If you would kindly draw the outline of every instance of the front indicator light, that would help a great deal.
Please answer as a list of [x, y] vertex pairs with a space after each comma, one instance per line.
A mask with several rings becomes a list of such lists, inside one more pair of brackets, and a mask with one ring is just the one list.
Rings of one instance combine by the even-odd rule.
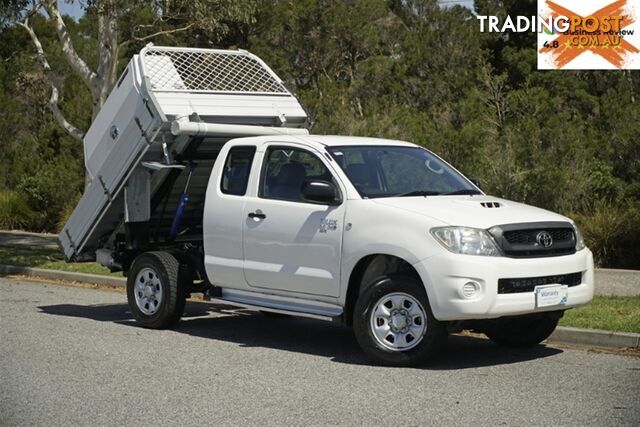
[[576, 243], [575, 250], [578, 251], [582, 250], [586, 247], [583, 236], [579, 228], [574, 224], [575, 235], [576, 239]]

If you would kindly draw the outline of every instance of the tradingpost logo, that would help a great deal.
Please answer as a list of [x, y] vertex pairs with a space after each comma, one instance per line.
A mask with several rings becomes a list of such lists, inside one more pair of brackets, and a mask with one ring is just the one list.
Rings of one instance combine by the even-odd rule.
[[568, 18], [568, 28], [557, 34], [538, 33], [538, 69], [640, 69], [640, 29], [637, 24], [640, 2], [636, 0], [538, 0], [538, 15], [543, 18], [548, 17], [556, 18], [561, 17]]
[[640, 26], [637, 22], [640, 18], [640, 0], [538, 0], [538, 16], [518, 16], [514, 19], [508, 16], [502, 21], [496, 16], [478, 16], [481, 31], [500, 32], [522, 32], [529, 31], [537, 33], [538, 50], [537, 69], [640, 69]]

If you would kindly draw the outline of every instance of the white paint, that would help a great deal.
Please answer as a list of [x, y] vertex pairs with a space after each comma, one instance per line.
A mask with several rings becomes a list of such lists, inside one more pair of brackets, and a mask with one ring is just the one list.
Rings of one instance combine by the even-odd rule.
[[[412, 264], [422, 279], [435, 316], [441, 320], [456, 320], [490, 318], [558, 309], [554, 306], [537, 307], [533, 293], [497, 294], [497, 283], [500, 278], [534, 277], [583, 272], [583, 283], [568, 289], [567, 308], [580, 306], [590, 301], [593, 294], [593, 262], [591, 253], [587, 248], [572, 255], [541, 258], [514, 258], [461, 255], [452, 253], [443, 248], [429, 233], [430, 228], [446, 225], [461, 225], [485, 229], [502, 224], [547, 221], [572, 221], [567, 218], [549, 211], [485, 195], [362, 199], [343, 172], [334, 163], [319, 155], [340, 184], [344, 202], [337, 208], [301, 203], [263, 199], [256, 196], [263, 155], [268, 144], [291, 145], [322, 153], [326, 146], [357, 145], [412, 145], [404, 142], [368, 138], [308, 135], [304, 136], [264, 136], [231, 140], [223, 149], [221, 157], [234, 145], [255, 145], [258, 153], [252, 166], [247, 196], [235, 203], [217, 190], [222, 161], [218, 162], [210, 179], [205, 212], [205, 234], [206, 268], [211, 281], [224, 287], [250, 292], [269, 293], [294, 297], [304, 301], [332, 301], [341, 306], [345, 304], [350, 275], [359, 260], [371, 254], [387, 254], [401, 258]], [[479, 292], [472, 298], [465, 298], [461, 292], [464, 285], [471, 281], [479, 284]], [[336, 230], [320, 233], [322, 221], [325, 217], [338, 220]], [[258, 209], [267, 214], [266, 219], [256, 221], [247, 217], [247, 213]], [[488, 209], [481, 206], [482, 201], [500, 202], [501, 207]], [[229, 282], [221, 279], [220, 271], [224, 277], [234, 277]], [[241, 244], [244, 263], [240, 263]], [[245, 280], [239, 280], [243, 270]], [[242, 215], [238, 213], [243, 202]], [[213, 250], [215, 257], [208, 256]]]

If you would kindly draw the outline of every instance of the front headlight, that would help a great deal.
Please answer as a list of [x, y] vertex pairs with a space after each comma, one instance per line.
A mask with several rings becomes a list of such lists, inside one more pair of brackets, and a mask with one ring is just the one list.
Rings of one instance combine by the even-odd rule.
[[578, 251], [582, 250], [586, 247], [583, 236], [579, 228], [574, 224], [575, 235], [576, 239], [576, 243], [575, 250]]
[[429, 230], [434, 237], [441, 244], [448, 250], [454, 253], [470, 255], [497, 256], [502, 255], [492, 238], [486, 230], [464, 227], [440, 227]]

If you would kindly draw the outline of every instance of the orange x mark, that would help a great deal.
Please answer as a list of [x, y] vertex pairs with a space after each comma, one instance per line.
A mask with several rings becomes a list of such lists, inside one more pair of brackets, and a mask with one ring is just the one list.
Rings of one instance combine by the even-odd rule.
[[[557, 68], [561, 68], [583, 53], [588, 50], [599, 55], [619, 69], [623, 66], [627, 55], [640, 52], [637, 48], [625, 40], [619, 35], [598, 33], [598, 31], [589, 32], [583, 28], [583, 24], [571, 26], [569, 30], [558, 37], [546, 47], [541, 48], [539, 52], [544, 53], [551, 52]], [[547, 0], [547, 5], [551, 9], [553, 17], [563, 16], [568, 17], [570, 22], [584, 22], [588, 19], [603, 20], [610, 20], [614, 23], [611, 28], [612, 33], [618, 32], [634, 22], [633, 18], [624, 12], [628, 0], [618, 0], [586, 17], [580, 15], [551, 1]], [[623, 19], [611, 19], [617, 16]], [[585, 32], [581, 36], [576, 32]], [[559, 46], [554, 48], [553, 45]]]

